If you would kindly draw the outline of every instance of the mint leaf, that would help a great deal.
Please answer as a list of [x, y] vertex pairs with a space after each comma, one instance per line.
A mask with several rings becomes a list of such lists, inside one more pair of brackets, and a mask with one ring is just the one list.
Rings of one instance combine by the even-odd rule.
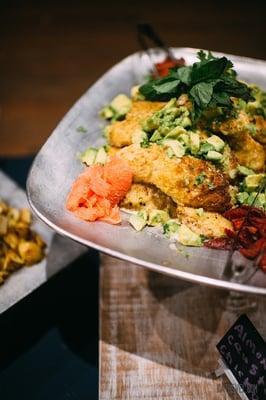
[[208, 105], [211, 99], [213, 92], [213, 85], [210, 83], [201, 82], [193, 86], [189, 93], [200, 108], [206, 108]]
[[199, 50], [201, 51], [197, 52], [197, 56], [201, 62], [206, 62], [212, 59], [216, 59], [215, 58], [211, 52], [210, 51], [206, 52], [202, 51], [204, 50]]
[[186, 85], [189, 86], [191, 81], [191, 75], [192, 67], [190, 66], [188, 67], [179, 67], [178, 69], [172, 70], [169, 73], [169, 75], [179, 80]]
[[159, 93], [165, 93], [172, 92], [176, 90], [180, 82], [180, 81], [175, 79], [175, 80], [170, 81], [162, 83], [159, 85], [157, 85], [154, 87], [158, 94]]
[[156, 79], [157, 80], [152, 80], [143, 85], [139, 89], [140, 93], [143, 94], [146, 99], [150, 100], [154, 100], [167, 101], [174, 97], [180, 96], [181, 92], [179, 88], [180, 81], [174, 77], [168, 76], [168, 77]]
[[245, 84], [229, 76], [225, 76], [218, 82], [215, 88], [215, 91], [220, 92], [225, 92], [231, 96], [241, 98], [246, 101], [253, 101], [254, 99], [251, 94], [251, 91], [249, 87]]
[[216, 79], [220, 77], [226, 70], [228, 64], [227, 63], [228, 61], [226, 57], [221, 57], [223, 58], [212, 59], [206, 62], [202, 63], [197, 63], [193, 64], [193, 66], [191, 74], [191, 80], [192, 84], [195, 84], [199, 82], [204, 81], [211, 79]]
[[214, 102], [213, 107], [218, 106], [229, 106], [232, 104], [231, 101], [230, 96], [225, 92], [215, 92], [214, 90], [213, 94], [212, 99]]

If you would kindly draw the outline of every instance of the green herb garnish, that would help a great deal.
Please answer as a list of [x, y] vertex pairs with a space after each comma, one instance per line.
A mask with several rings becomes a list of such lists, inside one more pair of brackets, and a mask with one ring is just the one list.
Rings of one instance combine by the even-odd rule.
[[203, 172], [199, 174], [195, 179], [195, 184], [198, 185], [202, 184], [204, 181], [206, 177], [206, 174]]
[[82, 133], [86, 133], [87, 131], [87, 129], [82, 126], [80, 126], [75, 130], [78, 132]]
[[144, 139], [140, 142], [140, 146], [143, 148], [146, 148], [150, 146], [151, 143], [150, 143], [149, 139], [145, 137], [146, 138], [142, 138]]
[[206, 53], [201, 50], [198, 54], [199, 62], [195, 62], [192, 66], [176, 67], [170, 70], [168, 76], [152, 80], [143, 85], [139, 89], [140, 93], [148, 100], [152, 100], [167, 101], [174, 97], [178, 97], [183, 93], [187, 93], [193, 105], [193, 121], [197, 120], [206, 108], [223, 107], [230, 110], [234, 107], [230, 97], [240, 98], [247, 102], [255, 100], [251, 94], [251, 89], [245, 84], [237, 80], [235, 71], [232, 69], [233, 63], [225, 57], [218, 58], [213, 56], [210, 52]]

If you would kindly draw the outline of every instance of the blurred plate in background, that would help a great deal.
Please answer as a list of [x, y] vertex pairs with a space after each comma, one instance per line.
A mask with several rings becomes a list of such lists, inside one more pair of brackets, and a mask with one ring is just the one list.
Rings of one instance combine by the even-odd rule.
[[[0, 286], [0, 314], [16, 303], [42, 284], [46, 282], [49, 278], [86, 251], [86, 247], [69, 240], [58, 235], [35, 217], [33, 219], [33, 229], [41, 235], [47, 245], [46, 253], [46, 257], [39, 263], [30, 267], [24, 267], [11, 274], [7, 279], [4, 284]], [[20, 208], [25, 207], [29, 207], [25, 192], [18, 187], [16, 183], [0, 170], [0, 198], [7, 202], [11, 205]]]

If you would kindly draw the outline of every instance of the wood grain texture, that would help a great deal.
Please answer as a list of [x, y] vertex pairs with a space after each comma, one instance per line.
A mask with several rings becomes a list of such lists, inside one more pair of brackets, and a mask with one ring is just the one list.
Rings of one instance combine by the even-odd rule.
[[126, 1], [118, 0], [114, 2], [103, 0], [96, 2], [78, 0], [52, 1], [0, 1], [0, 156], [23, 155], [36, 152], [70, 107], [92, 83], [116, 62], [139, 49], [136, 37], [136, 23], [141, 22], [150, 22], [169, 45], [210, 49], [259, 58], [266, 58], [265, 37], [265, 16], [266, 2], [262, 0], [254, 0], [250, 2], [224, 0], [220, 2], [191, 0], [187, 2], [168, 0], [144, 0]]
[[[215, 345], [237, 318], [237, 314], [225, 310], [224, 306], [228, 293], [214, 288], [186, 283], [107, 256], [102, 256], [100, 291], [100, 400], [135, 400], [139, 399], [182, 400], [235, 400], [239, 399], [226, 378], [214, 379], [213, 373], [217, 366], [218, 355]], [[247, 313], [262, 335], [266, 336], [266, 324], [265, 319], [266, 299], [259, 297], [257, 310]]]

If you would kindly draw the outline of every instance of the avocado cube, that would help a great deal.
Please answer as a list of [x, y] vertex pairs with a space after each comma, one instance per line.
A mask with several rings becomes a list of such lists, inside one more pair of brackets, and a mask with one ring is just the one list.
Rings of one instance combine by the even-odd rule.
[[92, 166], [90, 165], [94, 164], [97, 153], [97, 149], [90, 147], [84, 151], [80, 156], [80, 160], [88, 166]]
[[246, 187], [249, 191], [252, 191], [259, 187], [263, 179], [266, 175], [261, 173], [262, 174], [254, 174], [246, 176], [244, 183]]
[[222, 151], [225, 145], [225, 143], [220, 137], [216, 135], [212, 135], [205, 141], [208, 143], [212, 145], [217, 152], [218, 152]]
[[156, 226], [164, 224], [169, 220], [169, 215], [166, 211], [160, 210], [152, 210], [149, 214], [148, 224], [152, 226]]
[[105, 147], [100, 147], [97, 152], [97, 153], [94, 163], [105, 164], [105, 163], [107, 160], [107, 154], [104, 148]]
[[140, 231], [146, 226], [147, 222], [148, 216], [146, 211], [141, 211], [136, 214], [131, 215], [129, 219], [129, 222], [133, 227], [136, 231]]
[[190, 132], [190, 149], [192, 154], [197, 154], [200, 148], [200, 137], [198, 133]]
[[221, 161], [223, 157], [224, 156], [220, 153], [219, 152], [210, 150], [210, 152], [209, 150], [206, 156], [206, 159], [213, 161]]

